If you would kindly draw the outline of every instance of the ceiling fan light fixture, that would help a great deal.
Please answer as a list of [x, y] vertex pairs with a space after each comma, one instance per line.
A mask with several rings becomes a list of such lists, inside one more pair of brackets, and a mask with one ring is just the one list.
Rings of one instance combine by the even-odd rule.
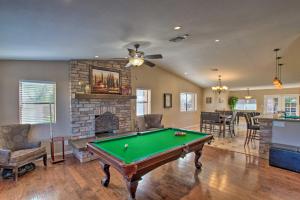
[[144, 63], [144, 59], [140, 57], [130, 57], [129, 59], [129, 63], [134, 66], [140, 66]]

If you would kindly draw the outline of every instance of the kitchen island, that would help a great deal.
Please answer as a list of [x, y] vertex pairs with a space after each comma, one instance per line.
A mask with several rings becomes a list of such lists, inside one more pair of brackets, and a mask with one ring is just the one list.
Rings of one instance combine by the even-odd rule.
[[295, 171], [299, 171], [300, 155], [300, 119], [297, 117], [290, 117], [286, 118], [278, 117], [275, 115], [262, 115], [255, 117], [259, 121], [260, 127], [259, 134], [260, 134], [259, 149], [259, 156], [262, 158], [269, 159], [270, 165], [277, 166], [283, 168], [289, 169]]

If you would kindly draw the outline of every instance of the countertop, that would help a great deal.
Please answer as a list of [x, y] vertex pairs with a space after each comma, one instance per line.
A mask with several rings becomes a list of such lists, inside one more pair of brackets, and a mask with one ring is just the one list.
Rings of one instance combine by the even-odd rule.
[[255, 118], [259, 120], [259, 119], [268, 120], [284, 121], [296, 122], [300, 122], [300, 121], [299, 117], [298, 119], [289, 118], [279, 117], [279, 116], [275, 114], [276, 115], [260, 115], [253, 118]]

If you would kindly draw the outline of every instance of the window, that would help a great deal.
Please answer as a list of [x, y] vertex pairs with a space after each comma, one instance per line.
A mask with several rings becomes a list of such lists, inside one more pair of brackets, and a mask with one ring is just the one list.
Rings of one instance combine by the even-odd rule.
[[279, 109], [281, 102], [280, 104], [281, 99], [280, 96], [276, 95], [265, 95], [264, 98], [265, 105], [264, 109], [264, 113], [269, 114], [273, 114], [278, 112], [280, 108]]
[[299, 95], [295, 94], [286, 94], [284, 95], [265, 95], [264, 98], [264, 113], [268, 114], [272, 114], [280, 112], [285, 112], [287, 116], [294, 116], [299, 114]]
[[150, 114], [151, 112], [151, 90], [139, 89], [137, 89], [136, 92], [137, 99], [136, 102], [137, 102], [136, 107], [136, 114], [137, 116], [141, 115]]
[[252, 111], [257, 109], [257, 106], [256, 99], [239, 99], [237, 103], [236, 108], [238, 110], [250, 110]]
[[285, 109], [284, 110], [287, 116], [294, 116], [298, 115], [298, 97], [296, 96], [284, 96], [284, 105]]
[[[21, 124], [39, 124], [50, 123], [51, 117], [54, 124], [56, 121], [56, 85], [54, 82], [38, 81], [19, 81], [19, 115]], [[51, 109], [51, 115], [50, 112], [50, 107]]]
[[180, 93], [180, 110], [181, 112], [185, 112], [196, 111], [197, 109], [197, 94], [193, 93]]

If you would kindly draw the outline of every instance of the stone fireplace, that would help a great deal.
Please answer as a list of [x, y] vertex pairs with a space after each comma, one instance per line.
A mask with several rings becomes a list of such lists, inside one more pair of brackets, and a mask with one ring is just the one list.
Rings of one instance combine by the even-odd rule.
[[[99, 67], [114, 70], [118, 70], [120, 73], [120, 82], [121, 86], [130, 87], [131, 85], [131, 74], [130, 69], [124, 67], [127, 62], [122, 60], [75, 60], [70, 62], [70, 69], [69, 73], [70, 77], [69, 82], [70, 82], [71, 102], [71, 124], [72, 134], [75, 136], [80, 136], [85, 137], [94, 136], [96, 132], [103, 132], [112, 131], [117, 133], [120, 132], [127, 132], [131, 131], [131, 108], [132, 104], [131, 102], [132, 96], [119, 94], [108, 95], [102, 94], [82, 94], [82, 86], [78, 83], [85, 84], [90, 84], [90, 67]], [[102, 125], [98, 125], [99, 122]]]
[[118, 130], [119, 130], [119, 118], [115, 115], [108, 111], [100, 115], [96, 115], [95, 118], [95, 134], [108, 133], [112, 133]]

